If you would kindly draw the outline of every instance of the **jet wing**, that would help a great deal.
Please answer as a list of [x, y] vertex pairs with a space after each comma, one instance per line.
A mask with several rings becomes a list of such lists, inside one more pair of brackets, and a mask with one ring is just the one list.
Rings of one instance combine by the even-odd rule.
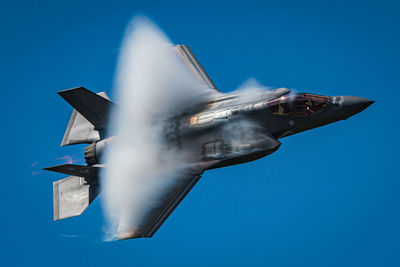
[[174, 183], [164, 191], [161, 198], [156, 203], [149, 201], [148, 206], [143, 208], [144, 217], [138, 225], [131, 225], [128, 229], [122, 228], [119, 224], [118, 235], [118, 239], [121, 240], [133, 238], [148, 237], [152, 237], [157, 230], [158, 230], [168, 217], [175, 209], [197, 182], [200, 178], [202, 173], [195, 174], [189, 174], [179, 179], [174, 180]]
[[212, 81], [199, 62], [190, 49], [187, 45], [177, 45], [173, 47], [176, 52], [184, 62], [189, 69], [194, 75], [194, 76], [207, 86], [212, 88], [218, 91], [218, 90], [215, 85]]

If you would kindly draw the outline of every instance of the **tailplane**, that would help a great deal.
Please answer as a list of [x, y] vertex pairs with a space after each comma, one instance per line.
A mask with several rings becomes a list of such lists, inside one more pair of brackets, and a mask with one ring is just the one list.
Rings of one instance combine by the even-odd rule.
[[66, 178], [53, 182], [54, 220], [59, 220], [71, 217], [77, 216], [83, 213], [93, 200], [99, 195], [100, 191], [98, 173], [101, 167], [66, 164], [45, 168], [45, 170], [53, 171], [73, 175]]

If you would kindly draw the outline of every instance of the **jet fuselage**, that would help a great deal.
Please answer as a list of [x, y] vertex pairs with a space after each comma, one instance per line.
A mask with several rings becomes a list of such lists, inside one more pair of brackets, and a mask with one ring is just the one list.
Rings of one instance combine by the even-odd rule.
[[191, 151], [190, 159], [205, 165], [209, 169], [223, 167], [259, 159], [276, 151], [280, 146], [278, 139], [350, 117], [368, 107], [373, 101], [361, 97], [345, 96], [325, 96], [303, 93], [290, 93], [290, 89], [280, 88], [279, 89], [243, 94], [228, 94], [218, 98], [210, 100], [208, 104], [199, 111], [194, 110], [182, 116], [178, 116], [168, 123], [165, 132], [167, 143], [173, 147], [181, 148], [185, 151]]

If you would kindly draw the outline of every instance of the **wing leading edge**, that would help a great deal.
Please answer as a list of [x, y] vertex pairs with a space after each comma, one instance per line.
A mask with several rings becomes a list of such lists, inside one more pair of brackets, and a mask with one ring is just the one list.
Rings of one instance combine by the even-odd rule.
[[186, 45], [177, 45], [173, 47], [175, 51], [189, 69], [194, 75], [196, 78], [209, 87], [214, 89], [218, 91], [217, 87], [215, 85], [192, 52], [190, 48]]

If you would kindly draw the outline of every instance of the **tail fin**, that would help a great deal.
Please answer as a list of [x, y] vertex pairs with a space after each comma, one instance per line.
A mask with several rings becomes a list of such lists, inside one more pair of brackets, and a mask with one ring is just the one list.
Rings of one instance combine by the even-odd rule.
[[100, 167], [86, 166], [67, 164], [45, 168], [45, 170], [53, 171], [73, 175], [63, 179], [53, 182], [54, 219], [55, 220], [59, 220], [80, 215], [100, 193], [98, 174]]
[[99, 131], [94, 130], [94, 126], [79, 113], [74, 109], [73, 111], [61, 144], [61, 146], [65, 146], [69, 145], [85, 143], [91, 143], [96, 141], [100, 139]]
[[99, 187], [98, 183], [87, 183], [84, 177], [71, 176], [57, 181], [53, 183], [54, 216], [54, 220], [59, 220], [64, 219], [70, 217], [77, 216], [83, 213], [83, 212], [97, 196], [99, 193]]
[[62, 146], [85, 143], [91, 143], [100, 139], [104, 133], [108, 120], [109, 112], [113, 103], [109, 99], [105, 92], [103, 92], [96, 94], [83, 87], [79, 87], [58, 92], [58, 94], [66, 100], [74, 109], [69, 122], [68, 126], [61, 144]]

